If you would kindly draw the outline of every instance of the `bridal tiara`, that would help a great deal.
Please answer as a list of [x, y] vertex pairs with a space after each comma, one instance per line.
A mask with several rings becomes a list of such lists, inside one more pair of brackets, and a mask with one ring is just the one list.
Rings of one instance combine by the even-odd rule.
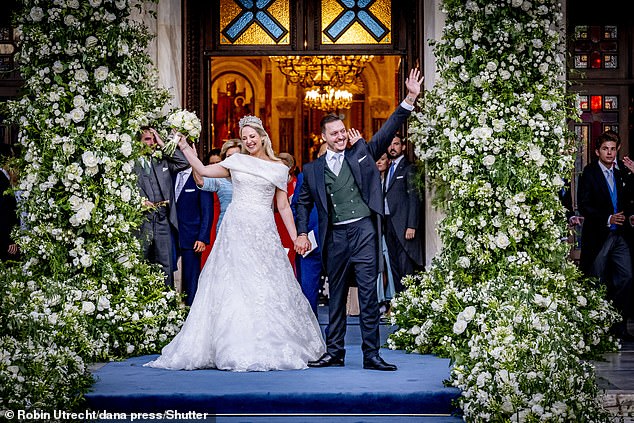
[[239, 120], [239, 126], [241, 130], [244, 126], [255, 125], [256, 125], [260, 127], [264, 127], [263, 126], [261, 119], [255, 116], [251, 115], [246, 115], [248, 116], [245, 116]]

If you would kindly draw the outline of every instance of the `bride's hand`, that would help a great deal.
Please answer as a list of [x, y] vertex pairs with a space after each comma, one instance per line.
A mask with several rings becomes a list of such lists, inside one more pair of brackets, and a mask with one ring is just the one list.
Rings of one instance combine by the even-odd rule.
[[179, 137], [178, 145], [181, 150], [182, 151], [183, 151], [189, 147], [189, 145], [187, 141], [185, 136], [179, 133], [175, 134]]

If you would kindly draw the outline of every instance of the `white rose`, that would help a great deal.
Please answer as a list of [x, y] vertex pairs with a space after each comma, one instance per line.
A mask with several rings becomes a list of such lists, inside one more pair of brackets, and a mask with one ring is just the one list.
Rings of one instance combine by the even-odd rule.
[[132, 151], [132, 146], [130, 142], [123, 142], [120, 148], [121, 153], [126, 157], [128, 157], [131, 155]]
[[85, 41], [85, 46], [88, 48], [95, 46], [98, 42], [98, 39], [94, 36], [90, 35], [92, 36], [88, 36]]
[[77, 123], [81, 122], [84, 118], [85, 116], [84, 111], [80, 108], [75, 108], [69, 113], [69, 117], [76, 123]]
[[82, 95], [78, 95], [73, 98], [73, 103], [74, 107], [79, 108], [83, 108], [86, 104], [84, 97]]
[[108, 310], [110, 307], [110, 302], [108, 298], [104, 296], [103, 296], [99, 298], [97, 306], [97, 309], [100, 311]]
[[467, 322], [471, 321], [474, 317], [476, 312], [476, 310], [474, 306], [469, 306], [465, 308], [465, 309], [462, 313], [462, 314], [464, 318]]
[[80, 82], [86, 82], [88, 79], [88, 74], [86, 70], [82, 69], [79, 69], [75, 71], [75, 79]]
[[453, 332], [458, 335], [463, 333], [466, 329], [468, 323], [464, 320], [460, 319], [454, 323], [453, 328]]
[[80, 262], [84, 268], [85, 266], [86, 268], [91, 266], [93, 262], [92, 258], [89, 255], [85, 254], [87, 255], [83, 255], [80, 259]]
[[82, 160], [85, 166], [90, 167], [94, 167], [98, 165], [99, 164], [99, 160], [98, 159], [92, 151], [85, 151], [82, 155]]
[[508, 237], [505, 232], [500, 232], [495, 238], [495, 244], [500, 248], [504, 249], [510, 245], [510, 242]]
[[483, 158], [483, 164], [487, 167], [488, 167], [492, 166], [495, 162], [495, 156], [491, 155], [488, 155]]
[[44, 16], [44, 13], [41, 7], [33, 7], [30, 11], [29, 15], [34, 22], [38, 22], [41, 21]]
[[95, 80], [100, 81], [102, 81], [106, 79], [109, 73], [109, 71], [108, 67], [104, 66], [99, 66], [94, 72]]
[[129, 188], [124, 186], [124, 187], [121, 188], [121, 197], [124, 202], [130, 202], [132, 193], [130, 189]]
[[126, 349], [127, 353], [130, 354], [134, 351], [135, 347], [134, 345], [130, 344], [129, 344]]
[[464, 48], [465, 45], [463, 40], [459, 37], [455, 39], [454, 44], [457, 49], [461, 49]]
[[465, 269], [470, 267], [470, 260], [468, 257], [462, 256], [458, 258], [457, 263], [460, 267], [465, 268]]
[[582, 307], [585, 307], [587, 304], [587, 299], [583, 296], [578, 296], [577, 299], [577, 304]]
[[95, 311], [96, 307], [95, 306], [92, 302], [88, 301], [83, 301], [82, 304], [82, 311], [86, 314], [91, 314]]
[[101, 0], [89, 0], [89, 4], [94, 8], [96, 8], [100, 6], [101, 4]]

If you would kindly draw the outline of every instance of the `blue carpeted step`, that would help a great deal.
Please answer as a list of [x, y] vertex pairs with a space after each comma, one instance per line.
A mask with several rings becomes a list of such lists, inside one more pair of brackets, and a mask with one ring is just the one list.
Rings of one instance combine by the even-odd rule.
[[[112, 412], [162, 413], [167, 410], [194, 411], [233, 416], [218, 416], [216, 421], [239, 422], [269, 422], [275, 416], [285, 422], [307, 421], [314, 422], [327, 415], [329, 421], [346, 423], [387, 421], [377, 414], [391, 414], [389, 421], [419, 421], [435, 423], [457, 421], [451, 414], [454, 410], [451, 401], [459, 396], [459, 390], [443, 386], [443, 382], [449, 375], [449, 361], [430, 355], [408, 354], [402, 351], [381, 350], [382, 357], [388, 362], [396, 364], [400, 370], [393, 372], [382, 372], [363, 370], [360, 331], [356, 318], [349, 318], [346, 337], [346, 366], [342, 368], [309, 369], [296, 371], [251, 372], [241, 373], [214, 370], [174, 371], [142, 367], [157, 356], [144, 356], [107, 364], [93, 373], [97, 381], [86, 398], [91, 409]], [[382, 324], [381, 339], [384, 343], [393, 328]]]

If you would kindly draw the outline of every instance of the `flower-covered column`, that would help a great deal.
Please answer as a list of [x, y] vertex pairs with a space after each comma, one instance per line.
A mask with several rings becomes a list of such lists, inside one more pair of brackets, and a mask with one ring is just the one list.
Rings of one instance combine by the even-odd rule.
[[607, 331], [617, 317], [598, 286], [584, 279], [569, 260], [564, 211], [557, 194], [572, 171], [575, 145], [567, 129], [568, 120], [576, 118], [574, 103], [566, 94], [561, 5], [555, 0], [445, 0], [442, 7], [447, 18], [442, 37], [434, 46], [439, 74], [434, 88], [421, 100], [422, 111], [413, 115], [409, 134], [435, 193], [436, 204], [447, 213], [438, 226], [443, 246], [426, 272], [407, 279], [408, 290], [394, 301], [392, 322], [400, 328], [387, 340], [391, 347], [422, 353], [435, 353], [452, 358], [450, 384], [463, 390], [460, 404], [467, 421], [600, 421], [608, 419], [599, 399], [592, 366], [587, 360], [615, 346]]
[[0, 409], [66, 409], [78, 402], [91, 380], [85, 363], [156, 351], [178, 331], [184, 312], [179, 308], [176, 293], [165, 288], [161, 272], [141, 261], [138, 229], [143, 213], [133, 166], [143, 144], [136, 138], [141, 126], [152, 123], [168, 100], [168, 93], [157, 86], [155, 73], [145, 52], [150, 36], [144, 26], [130, 18], [131, 8], [144, 7], [143, 1], [131, 3], [127, 0], [24, 0], [22, 12], [16, 18], [21, 40], [20, 69], [26, 81], [23, 98], [11, 104], [10, 113], [19, 129], [19, 142], [23, 153], [19, 187], [20, 207], [23, 221], [18, 240], [24, 261], [0, 271], [1, 312], [0, 317]]

